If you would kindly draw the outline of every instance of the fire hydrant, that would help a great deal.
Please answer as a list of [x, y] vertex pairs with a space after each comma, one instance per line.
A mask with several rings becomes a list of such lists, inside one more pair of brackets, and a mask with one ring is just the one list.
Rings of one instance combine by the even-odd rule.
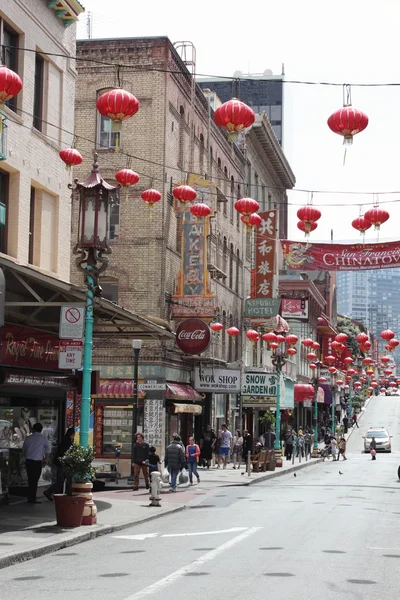
[[154, 471], [156, 472], [151, 473], [150, 500], [150, 505], [148, 506], [160, 507], [161, 498], [160, 494], [162, 486], [161, 475], [158, 471]]

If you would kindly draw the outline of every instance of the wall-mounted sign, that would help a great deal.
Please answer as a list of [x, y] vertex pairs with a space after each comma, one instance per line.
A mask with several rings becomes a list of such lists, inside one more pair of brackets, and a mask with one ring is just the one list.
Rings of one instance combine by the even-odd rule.
[[255, 372], [248, 372], [244, 374], [244, 381], [242, 391], [242, 395], [272, 397], [276, 397], [277, 391], [277, 383], [278, 379], [276, 374]]
[[35, 329], [21, 326], [6, 324], [1, 331], [2, 343], [0, 349], [0, 364], [9, 366], [49, 370], [58, 370], [58, 362], [59, 340], [57, 336]]
[[[260, 226], [256, 229], [255, 242], [255, 261], [254, 286], [251, 294], [253, 298], [272, 298], [273, 294], [273, 282], [275, 273], [276, 241], [276, 224], [277, 210], [270, 210], [259, 214], [262, 220]], [[259, 314], [255, 316], [271, 316], [269, 313], [264, 315]]]
[[255, 317], [266, 317], [264, 318], [275, 317], [278, 313], [281, 300], [278, 298], [249, 298], [245, 300], [245, 316], [250, 318]]
[[281, 311], [281, 316], [286, 319], [287, 318], [303, 319], [306, 320], [308, 319], [308, 299], [288, 298], [282, 298]]
[[199, 368], [195, 368], [195, 382], [194, 386], [197, 391], [207, 392], [218, 391], [230, 392], [232, 393], [241, 391], [241, 374], [240, 370], [221, 369], [215, 368], [215, 369], [207, 367], [200, 370]]
[[82, 305], [71, 305], [67, 306], [61, 306], [60, 317], [59, 335], [60, 339], [75, 339], [79, 340], [83, 338], [85, 315], [85, 307]]
[[269, 408], [276, 408], [276, 397], [261, 397], [247, 396], [243, 398], [242, 404], [243, 408], [257, 408], [263, 410]]
[[58, 365], [60, 369], [79, 369], [82, 367], [83, 345], [83, 340], [60, 340], [59, 349], [59, 358]]
[[210, 343], [211, 333], [207, 324], [201, 320], [196, 318], [190, 318], [180, 323], [176, 331], [176, 344], [185, 354], [199, 354], [205, 351]]

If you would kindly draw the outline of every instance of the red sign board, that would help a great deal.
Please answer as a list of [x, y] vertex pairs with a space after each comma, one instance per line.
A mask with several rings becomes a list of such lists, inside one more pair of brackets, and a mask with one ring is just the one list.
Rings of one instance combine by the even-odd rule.
[[210, 330], [207, 324], [201, 320], [196, 318], [190, 318], [180, 323], [176, 331], [176, 344], [181, 350], [187, 354], [199, 354], [205, 351], [210, 343], [211, 335]]
[[59, 338], [56, 336], [36, 329], [13, 325], [6, 324], [2, 329], [2, 341], [0, 353], [0, 364], [8, 366], [49, 370], [58, 370]]
[[345, 271], [381, 269], [400, 267], [400, 242], [361, 244], [326, 244], [320, 243], [314, 244], [307, 242], [297, 242], [285, 240], [281, 241], [284, 259], [289, 269], [306, 271], [311, 270]]

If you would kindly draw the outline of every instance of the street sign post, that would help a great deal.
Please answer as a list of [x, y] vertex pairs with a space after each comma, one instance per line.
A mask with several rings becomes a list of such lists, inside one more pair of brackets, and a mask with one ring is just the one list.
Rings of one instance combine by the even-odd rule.
[[59, 345], [59, 359], [58, 363], [59, 369], [79, 369], [82, 367], [83, 345], [83, 340], [60, 340]]
[[84, 335], [85, 309], [84, 305], [70, 305], [66, 306], [61, 306], [60, 317], [59, 335], [60, 339], [69, 339], [82, 340]]
[[157, 390], [161, 391], [166, 389], [166, 383], [161, 383], [153, 381], [146, 381], [148, 382], [144, 383], [138, 385], [138, 389], [142, 391], [153, 391]]

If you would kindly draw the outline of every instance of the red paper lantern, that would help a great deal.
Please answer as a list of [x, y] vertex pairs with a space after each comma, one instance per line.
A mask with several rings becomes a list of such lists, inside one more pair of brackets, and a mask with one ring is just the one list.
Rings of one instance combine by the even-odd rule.
[[389, 346], [393, 347], [394, 348], [398, 346], [400, 342], [398, 342], [400, 341], [394, 338], [393, 338], [389, 340]]
[[290, 335], [287, 335], [285, 340], [287, 345], [292, 346], [296, 345], [298, 341], [298, 337], [297, 336], [293, 334], [288, 334]]
[[249, 216], [254, 213], [258, 211], [260, 207], [259, 203], [255, 200], [251, 198], [241, 198], [235, 202], [234, 207], [236, 211], [243, 215], [247, 215]]
[[368, 339], [368, 335], [364, 333], [359, 333], [356, 337], [358, 344], [362, 345], [366, 343]]
[[0, 106], [17, 95], [21, 90], [23, 86], [22, 81], [18, 75], [13, 71], [9, 69], [5, 66], [0, 66]]
[[389, 386], [392, 387], [396, 387], [396, 383], [394, 381], [390, 381], [392, 382], [389, 382]]
[[371, 348], [372, 344], [368, 339], [363, 345], [365, 350], [367, 351]]
[[231, 327], [227, 329], [227, 334], [233, 337], [235, 337], [240, 334], [240, 330], [238, 328], [234, 327]]
[[311, 231], [312, 226], [315, 222], [319, 220], [321, 216], [321, 212], [312, 205], [308, 205], [301, 208], [297, 211], [297, 217], [304, 223], [305, 227], [305, 232], [309, 234]]
[[387, 369], [384, 370], [384, 374], [390, 376], [388, 375], [392, 375], [392, 369], [387, 368]]
[[285, 340], [285, 336], [281, 335], [282, 334], [277, 334], [276, 337], [276, 342], [279, 344], [283, 343]]
[[277, 338], [276, 334], [273, 332], [267, 332], [269, 333], [264, 333], [262, 336], [262, 340], [270, 344], [272, 342], [276, 342], [276, 338]]
[[387, 356], [382, 356], [384, 357], [380, 357], [382, 358], [380, 359], [383, 364], [388, 363], [391, 361], [391, 357]]
[[223, 328], [223, 324], [216, 322], [210, 324], [210, 329], [214, 331], [215, 332], [220, 332]]
[[129, 187], [136, 184], [140, 179], [139, 175], [131, 169], [122, 169], [115, 174], [116, 181], [126, 188], [126, 198], [128, 197], [128, 193]]
[[197, 196], [197, 192], [190, 186], [184, 185], [174, 187], [173, 192], [173, 196], [178, 200], [183, 203], [191, 202], [195, 200]]
[[348, 340], [348, 335], [344, 333], [340, 333], [335, 336], [335, 340], [339, 342], [339, 343], [346, 344]]
[[375, 230], [379, 230], [381, 224], [385, 223], [389, 218], [389, 213], [385, 210], [377, 206], [367, 211], [364, 216], [369, 221], [374, 225]]
[[324, 383], [326, 382], [326, 378], [322, 376], [323, 377], [320, 377], [318, 381], [320, 382], [318, 383]]
[[372, 358], [368, 357], [366, 357], [363, 359], [363, 363], [367, 365], [369, 365], [373, 362]]
[[337, 369], [333, 366], [332, 366], [328, 368], [328, 371], [332, 374], [336, 373]]
[[354, 360], [350, 357], [346, 357], [345, 359], [344, 357], [344, 362], [348, 365], [353, 364]]
[[314, 341], [312, 345], [312, 348], [316, 350], [320, 348], [320, 344], [319, 343]]
[[255, 343], [258, 341], [259, 337], [258, 331], [250, 329], [246, 333], [247, 338], [253, 343]]
[[373, 389], [377, 387], [378, 385], [379, 384], [375, 381], [376, 382], [371, 382], [371, 386]]
[[306, 347], [312, 347], [313, 343], [314, 343], [312, 339], [308, 338], [304, 338], [306, 339], [302, 340], [302, 344]]
[[386, 392], [386, 388], [385, 387], [381, 387], [380, 390], [381, 393], [385, 393]]
[[313, 370], [317, 369], [317, 365], [313, 363], [312, 362], [309, 366], [310, 369]]
[[293, 355], [297, 354], [297, 350], [295, 348], [291, 347], [287, 349], [287, 353], [289, 356], [293, 356]]
[[239, 132], [251, 126], [255, 120], [255, 115], [253, 110], [244, 103], [234, 98], [224, 103], [217, 108], [214, 113], [214, 119], [218, 126], [224, 129], [228, 132], [228, 140], [234, 142], [237, 138]]
[[162, 196], [161, 194], [158, 190], [152, 189], [148, 189], [144, 191], [143, 191], [141, 195], [141, 198], [152, 208], [154, 204], [160, 201]]
[[339, 378], [336, 382], [338, 386], [342, 386], [344, 382], [344, 381], [340, 379]]
[[394, 338], [395, 335], [393, 331], [389, 329], [382, 331], [380, 335], [382, 339], [389, 341], [393, 338]]
[[385, 346], [385, 350], [389, 351], [387, 352], [392, 352], [394, 349], [395, 348], [391, 346], [388, 344], [386, 345]]
[[348, 391], [350, 386], [349, 385], [345, 385], [344, 388], [344, 390]]
[[342, 348], [343, 344], [335, 340], [334, 340], [331, 345], [332, 350], [334, 350], [336, 354], [341, 354], [343, 350]]
[[352, 368], [347, 370], [347, 373], [349, 376], [353, 376], [358, 372], [354, 369]]
[[60, 151], [59, 155], [61, 159], [67, 166], [67, 168], [81, 164], [83, 162], [83, 158], [79, 151], [74, 148], [67, 148], [69, 149], [64, 149]]
[[309, 225], [306, 225], [303, 221], [299, 221], [297, 224], [298, 229], [305, 233], [306, 237], [311, 233], [309, 232], [315, 231], [319, 225], [315, 222]]
[[317, 355], [313, 352], [308, 352], [306, 356], [307, 360], [312, 361], [317, 359]]
[[344, 137], [344, 145], [350, 145], [353, 143], [353, 136], [363, 131], [368, 126], [368, 116], [360, 110], [354, 108], [350, 105], [347, 105], [333, 113], [328, 119], [327, 123], [330, 129], [335, 133]]
[[203, 203], [196, 203], [190, 207], [190, 211], [194, 216], [198, 218], [198, 219], [207, 217], [211, 213], [211, 209], [207, 204]]
[[135, 115], [139, 109], [139, 103], [135, 96], [129, 92], [120, 88], [116, 88], [102, 94], [97, 100], [96, 105], [99, 112], [104, 116], [116, 122], [119, 122]]
[[269, 347], [270, 349], [275, 350], [279, 347], [279, 343], [277, 342], [271, 342], [269, 345]]
[[261, 225], [262, 219], [257, 213], [253, 213], [249, 215], [242, 215], [241, 217], [241, 221], [249, 228], [257, 228]]
[[329, 365], [330, 364], [334, 364], [336, 362], [336, 358], [332, 355], [326, 355], [328, 356], [324, 357], [324, 362]]
[[352, 221], [352, 227], [359, 231], [362, 234], [372, 226], [372, 224], [369, 220], [364, 217], [366, 216], [360, 216]]

